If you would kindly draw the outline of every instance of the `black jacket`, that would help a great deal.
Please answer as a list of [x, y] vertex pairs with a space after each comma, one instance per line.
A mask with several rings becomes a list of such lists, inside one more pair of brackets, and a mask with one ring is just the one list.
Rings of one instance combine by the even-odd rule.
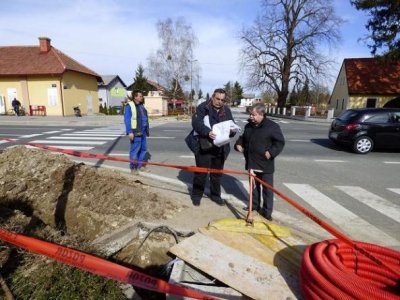
[[[192, 117], [192, 126], [195, 131], [202, 137], [208, 138], [209, 134], [212, 130], [204, 124], [204, 118], [207, 114], [209, 117], [211, 128], [215, 124], [225, 121], [229, 120], [233, 120], [233, 117], [230, 108], [224, 105], [224, 112], [223, 116], [218, 116], [215, 110], [211, 111], [213, 109], [210, 104], [211, 100], [202, 103], [197, 107], [196, 112]], [[224, 159], [227, 158], [230, 151], [230, 147], [229, 143], [219, 148], [215, 146], [213, 153], [217, 153], [219, 150], [224, 152]], [[235, 133], [230, 136], [233, 137]]]
[[[241, 145], [244, 149], [244, 154], [246, 162], [246, 170], [251, 169], [264, 171], [262, 172], [272, 174], [274, 171], [274, 160], [280, 153], [283, 150], [285, 142], [280, 126], [271, 120], [265, 118], [258, 127], [249, 122], [245, 127], [243, 135], [241, 135], [235, 144], [235, 150], [237, 145]], [[265, 156], [265, 151], [269, 151], [272, 157], [268, 160]]]

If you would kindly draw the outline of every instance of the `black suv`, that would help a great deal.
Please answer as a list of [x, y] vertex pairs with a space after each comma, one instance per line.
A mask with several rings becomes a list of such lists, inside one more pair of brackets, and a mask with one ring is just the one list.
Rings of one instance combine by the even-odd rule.
[[350, 146], [356, 153], [363, 154], [370, 152], [373, 148], [400, 149], [400, 108], [365, 108], [361, 109], [350, 109], [343, 112], [332, 122], [329, 132], [329, 138], [336, 143]]

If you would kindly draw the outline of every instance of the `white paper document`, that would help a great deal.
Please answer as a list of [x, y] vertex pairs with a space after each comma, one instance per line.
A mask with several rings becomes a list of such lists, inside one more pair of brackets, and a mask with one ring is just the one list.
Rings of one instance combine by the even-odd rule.
[[232, 120], [228, 120], [228, 121], [221, 122], [214, 125], [213, 124], [212, 130], [216, 135], [216, 137], [213, 142], [216, 146], [220, 147], [230, 142], [230, 140], [229, 136], [231, 131], [234, 132], [240, 132], [241, 128], [235, 124]]

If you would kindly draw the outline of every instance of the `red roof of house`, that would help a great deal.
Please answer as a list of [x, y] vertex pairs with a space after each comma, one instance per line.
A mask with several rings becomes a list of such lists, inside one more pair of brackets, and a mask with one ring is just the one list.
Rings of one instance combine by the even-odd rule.
[[384, 62], [375, 58], [353, 58], [351, 59], [345, 59], [344, 62], [348, 86], [348, 90], [349, 94], [365, 94], [388, 95], [394, 94], [396, 95], [400, 94], [400, 60], [396, 62]]
[[40, 75], [60, 75], [67, 71], [74, 71], [94, 76], [100, 81], [102, 81], [100, 75], [86, 67], [57, 49], [51, 46], [48, 52], [40, 52], [40, 46], [7, 46], [5, 47], [0, 47], [0, 76]]

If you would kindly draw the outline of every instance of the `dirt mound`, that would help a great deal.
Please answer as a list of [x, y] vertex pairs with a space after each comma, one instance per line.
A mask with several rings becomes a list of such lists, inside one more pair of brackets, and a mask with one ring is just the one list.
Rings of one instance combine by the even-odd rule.
[[70, 233], [77, 234], [91, 240], [113, 229], [133, 221], [161, 221], [171, 217], [182, 208], [181, 204], [173, 202], [165, 196], [151, 191], [148, 186], [144, 185], [136, 178], [109, 170], [101, 170], [81, 164], [76, 164], [63, 155], [41, 150], [29, 149], [21, 146], [3, 152], [0, 156], [0, 205], [8, 207], [17, 207], [28, 215], [33, 214], [46, 224]]

